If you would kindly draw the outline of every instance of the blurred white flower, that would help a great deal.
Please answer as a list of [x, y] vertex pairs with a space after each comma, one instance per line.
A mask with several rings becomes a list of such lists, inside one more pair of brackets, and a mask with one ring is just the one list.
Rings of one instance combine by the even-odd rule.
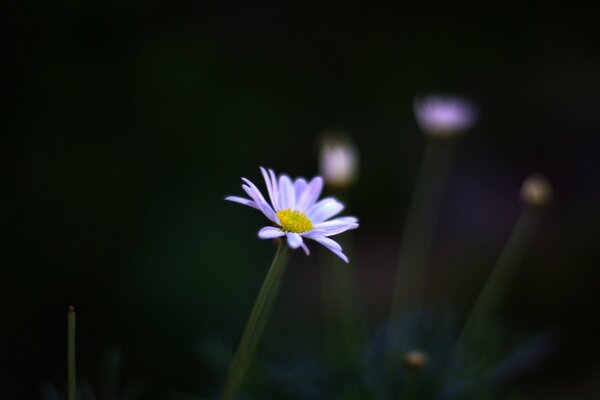
[[319, 168], [326, 184], [332, 186], [341, 188], [351, 186], [355, 180], [358, 172], [358, 155], [356, 149], [350, 140], [346, 136], [329, 134], [324, 136], [321, 142]]
[[478, 118], [478, 113], [477, 108], [473, 103], [466, 99], [458, 97], [443, 95], [432, 95], [421, 98], [414, 99], [414, 111], [417, 122], [424, 133], [434, 136], [451, 136], [463, 133], [474, 125]]

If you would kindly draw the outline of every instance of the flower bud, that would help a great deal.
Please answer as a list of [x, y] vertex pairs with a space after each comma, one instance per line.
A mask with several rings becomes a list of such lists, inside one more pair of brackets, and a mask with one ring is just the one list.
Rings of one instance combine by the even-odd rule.
[[422, 131], [426, 134], [438, 137], [444, 137], [455, 136], [463, 133], [474, 125], [478, 118], [478, 114], [477, 107], [470, 101], [462, 98], [443, 95], [431, 95], [429, 96], [415, 99], [413, 106], [415, 117]]
[[538, 174], [534, 174], [527, 177], [521, 186], [520, 195], [521, 198], [526, 204], [538, 207], [543, 207], [551, 203], [553, 196], [553, 192], [552, 187], [549, 181], [545, 176]]
[[351, 186], [355, 181], [358, 171], [358, 155], [356, 149], [350, 140], [344, 134], [325, 134], [322, 140], [320, 150], [320, 174], [323, 178], [326, 184], [338, 188], [345, 188]]
[[404, 359], [405, 364], [410, 368], [418, 370], [422, 369], [427, 363], [428, 359], [427, 354], [423, 352], [417, 350], [413, 350], [406, 353]]

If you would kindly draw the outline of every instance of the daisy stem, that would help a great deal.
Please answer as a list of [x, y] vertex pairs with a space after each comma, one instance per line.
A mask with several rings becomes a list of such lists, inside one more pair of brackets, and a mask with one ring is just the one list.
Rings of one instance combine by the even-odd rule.
[[272, 309], [284, 276], [286, 261], [286, 255], [288, 248], [286, 242], [282, 240], [278, 246], [278, 248], [256, 300], [240, 341], [240, 343], [231, 365], [228, 379], [221, 398], [223, 400], [234, 400], [243, 382], [245, 375], [261, 337]]
[[75, 332], [76, 318], [75, 309], [73, 306], [69, 306], [68, 310], [67, 319], [67, 384], [68, 400], [76, 400], [76, 382], [75, 359], [76, 350], [75, 343]]
[[454, 138], [446, 138], [428, 137], [424, 153], [416, 180], [415, 187], [403, 231], [390, 316], [393, 320], [397, 317], [408, 300], [418, 301], [422, 295], [424, 282], [423, 282], [431, 248], [434, 230], [437, 221], [441, 203], [446, 186], [455, 151], [455, 143]]
[[[465, 352], [473, 339], [484, 340], [481, 336], [489, 327], [489, 323], [498, 309], [519, 269], [520, 263], [533, 235], [541, 217], [541, 208], [525, 205], [506, 244], [478, 296], [465, 322], [449, 359], [448, 372], [451, 373], [456, 368], [459, 355], [465, 362]], [[464, 366], [460, 366], [462, 371]]]

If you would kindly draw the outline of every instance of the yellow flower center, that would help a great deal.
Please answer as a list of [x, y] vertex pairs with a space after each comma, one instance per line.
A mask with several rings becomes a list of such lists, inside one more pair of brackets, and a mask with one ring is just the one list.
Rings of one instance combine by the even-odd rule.
[[280, 221], [282, 230], [287, 232], [296, 233], [301, 233], [309, 231], [313, 229], [313, 225], [309, 218], [306, 215], [299, 211], [289, 209], [285, 209], [277, 212], [276, 214]]

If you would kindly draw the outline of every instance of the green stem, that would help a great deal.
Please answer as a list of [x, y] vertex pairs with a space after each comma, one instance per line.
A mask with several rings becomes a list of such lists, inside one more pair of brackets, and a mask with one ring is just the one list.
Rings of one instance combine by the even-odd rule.
[[75, 343], [75, 330], [76, 318], [75, 309], [73, 306], [69, 306], [68, 311], [68, 319], [67, 323], [68, 327], [67, 338], [67, 364], [68, 400], [76, 400], [76, 375], [75, 356], [76, 352]]
[[233, 400], [237, 394], [250, 364], [258, 343], [261, 337], [272, 309], [274, 301], [279, 291], [285, 270], [285, 257], [288, 247], [284, 241], [281, 241], [255, 303], [244, 331], [236, 354], [233, 360], [230, 370], [228, 379], [221, 398], [223, 400]]
[[425, 273], [432, 244], [433, 236], [455, 151], [455, 143], [454, 138], [442, 138], [428, 137], [426, 146], [417, 177], [414, 192], [409, 209], [403, 231], [390, 316], [394, 320], [408, 300], [419, 301], [422, 295]]
[[[323, 318], [328, 348], [336, 358], [343, 358], [347, 361], [356, 362], [361, 333], [359, 302], [357, 300], [355, 270], [352, 264], [345, 264], [336, 256], [328, 251], [324, 251], [321, 258], [322, 295], [323, 299]], [[351, 237], [348, 235], [338, 240], [348, 256], [352, 254]]]
[[409, 370], [406, 375], [407, 377], [400, 395], [398, 400], [411, 400], [416, 398], [417, 386], [417, 371]]
[[[358, 351], [362, 333], [361, 316], [361, 305], [357, 296], [356, 271], [354, 263], [346, 264], [335, 255], [326, 249], [321, 249], [320, 261], [321, 283], [323, 310], [322, 314], [327, 342], [328, 349], [339, 362], [341, 357], [345, 362], [358, 364]], [[352, 232], [348, 232], [336, 239], [344, 250], [345, 254], [351, 258], [353, 254], [353, 240]], [[347, 206], [350, 202], [348, 191], [343, 188], [333, 187], [331, 193]]]
[[[449, 374], [457, 367], [458, 358], [462, 353], [464, 359], [466, 349], [471, 341], [479, 335], [483, 335], [489, 323], [498, 309], [519, 269], [520, 263], [534, 233], [540, 219], [541, 213], [539, 208], [525, 205], [503, 250], [478, 296], [468, 316], [452, 352], [449, 362]], [[462, 365], [460, 369], [465, 369]]]

